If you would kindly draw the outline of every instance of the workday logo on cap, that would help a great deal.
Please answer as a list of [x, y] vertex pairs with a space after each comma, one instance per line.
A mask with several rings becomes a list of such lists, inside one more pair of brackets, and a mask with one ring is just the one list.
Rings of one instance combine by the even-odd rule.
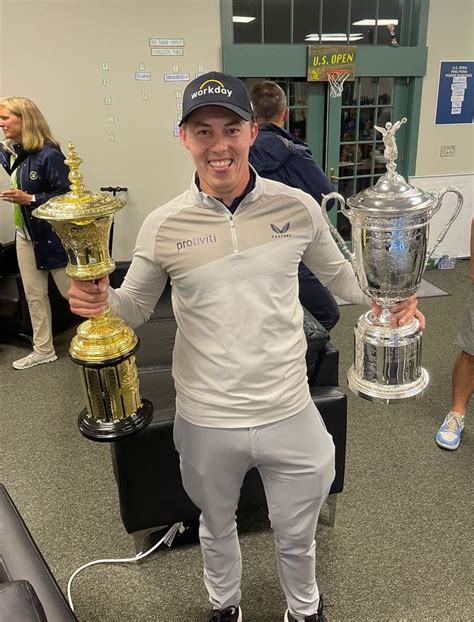
[[205, 106], [217, 106], [224, 107], [234, 112], [247, 121], [251, 119], [253, 114], [249, 94], [244, 84], [238, 78], [219, 72], [210, 72], [200, 76], [189, 83], [184, 92], [183, 101], [183, 115], [179, 125], [181, 125], [185, 122], [193, 111]]
[[221, 81], [214, 79], [209, 79], [204, 82], [200, 85], [199, 90], [191, 93], [191, 99], [196, 99], [199, 97], [215, 94], [218, 95], [222, 94], [230, 98], [232, 94], [232, 90], [227, 89]]

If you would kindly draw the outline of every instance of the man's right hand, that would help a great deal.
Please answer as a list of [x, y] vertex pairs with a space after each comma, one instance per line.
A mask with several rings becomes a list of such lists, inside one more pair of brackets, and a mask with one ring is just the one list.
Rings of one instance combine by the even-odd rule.
[[104, 312], [108, 305], [108, 298], [109, 278], [106, 276], [96, 281], [84, 281], [72, 280], [71, 285], [68, 291], [69, 301], [71, 311], [76, 314], [85, 317], [92, 317]]

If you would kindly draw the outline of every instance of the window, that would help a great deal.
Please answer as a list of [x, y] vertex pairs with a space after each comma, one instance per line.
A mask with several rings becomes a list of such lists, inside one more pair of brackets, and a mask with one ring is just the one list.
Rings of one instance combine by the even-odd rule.
[[348, 39], [348, 15], [349, 5], [348, 0], [324, 0], [323, 9], [323, 13], [321, 43], [325, 45], [339, 45], [347, 43]]
[[292, 42], [291, 22], [292, 2], [289, 0], [264, 0], [264, 43], [270, 44], [273, 43], [285, 43], [287, 44]]
[[293, 43], [308, 43], [307, 37], [311, 35], [319, 36], [321, 31], [320, 20], [322, 4], [322, 0], [297, 0], [294, 2], [293, 33]]
[[400, 34], [405, 3], [410, 4], [408, 0], [232, 0], [234, 43], [282, 44], [299, 43], [316, 43], [340, 45], [345, 43], [385, 45], [394, 45], [400, 43]]
[[262, 11], [262, 0], [233, 0], [233, 21], [234, 43], [262, 43], [262, 21], [261, 17]]
[[350, 30], [350, 34], [354, 36], [353, 41], [356, 44], [373, 44], [375, 39], [375, 27], [376, 5], [376, 0], [366, 0], [363, 2], [352, 2], [351, 5]]

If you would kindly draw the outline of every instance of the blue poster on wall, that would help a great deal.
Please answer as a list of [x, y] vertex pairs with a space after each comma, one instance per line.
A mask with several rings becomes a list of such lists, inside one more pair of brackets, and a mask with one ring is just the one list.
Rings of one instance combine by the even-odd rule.
[[454, 124], [467, 124], [473, 122], [474, 108], [474, 86], [473, 77], [474, 61], [442, 61], [440, 65], [440, 70], [435, 125]]

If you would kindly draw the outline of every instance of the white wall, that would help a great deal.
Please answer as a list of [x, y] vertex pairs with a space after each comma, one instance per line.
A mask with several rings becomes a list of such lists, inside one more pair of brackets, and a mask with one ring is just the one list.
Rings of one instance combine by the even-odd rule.
[[[449, 61], [463, 60], [474, 61], [474, 0], [430, 0], [427, 40], [428, 52], [427, 74], [423, 81], [423, 86], [416, 170], [416, 175], [443, 175], [451, 173], [474, 173], [474, 124], [456, 125], [434, 125], [437, 100], [437, 94], [440, 62], [444, 60]], [[440, 156], [441, 145], [455, 145], [455, 157], [445, 157]]]
[[[221, 68], [220, 12], [217, 0], [0, 0], [0, 96], [21, 95], [31, 98], [39, 105], [64, 150], [71, 139], [84, 162], [82, 167], [86, 188], [95, 191], [102, 186], [128, 186], [127, 207], [117, 213], [114, 242], [114, 259], [126, 259], [130, 257], [140, 224], [149, 211], [184, 190], [190, 182], [193, 166], [188, 153], [173, 134], [173, 127], [179, 113], [177, 106], [182, 100], [176, 96], [176, 91], [183, 91], [187, 82], [164, 82], [164, 73], [173, 73], [176, 64], [180, 73], [189, 73], [192, 79], [202, 66], [205, 71]], [[184, 55], [172, 57], [151, 56], [148, 38], [184, 38]], [[3, 228], [11, 223], [10, 206], [0, 201], [0, 218]], [[134, 78], [143, 63], [152, 81], [139, 81]], [[104, 97], [112, 97], [112, 105], [105, 105]], [[114, 116], [114, 124], [107, 123], [106, 116]], [[110, 87], [103, 86], [104, 77], [110, 80]], [[108, 62], [109, 70], [103, 72], [103, 62]], [[147, 91], [148, 99], [143, 101], [143, 91]], [[115, 142], [110, 142], [110, 134], [115, 135]]]

